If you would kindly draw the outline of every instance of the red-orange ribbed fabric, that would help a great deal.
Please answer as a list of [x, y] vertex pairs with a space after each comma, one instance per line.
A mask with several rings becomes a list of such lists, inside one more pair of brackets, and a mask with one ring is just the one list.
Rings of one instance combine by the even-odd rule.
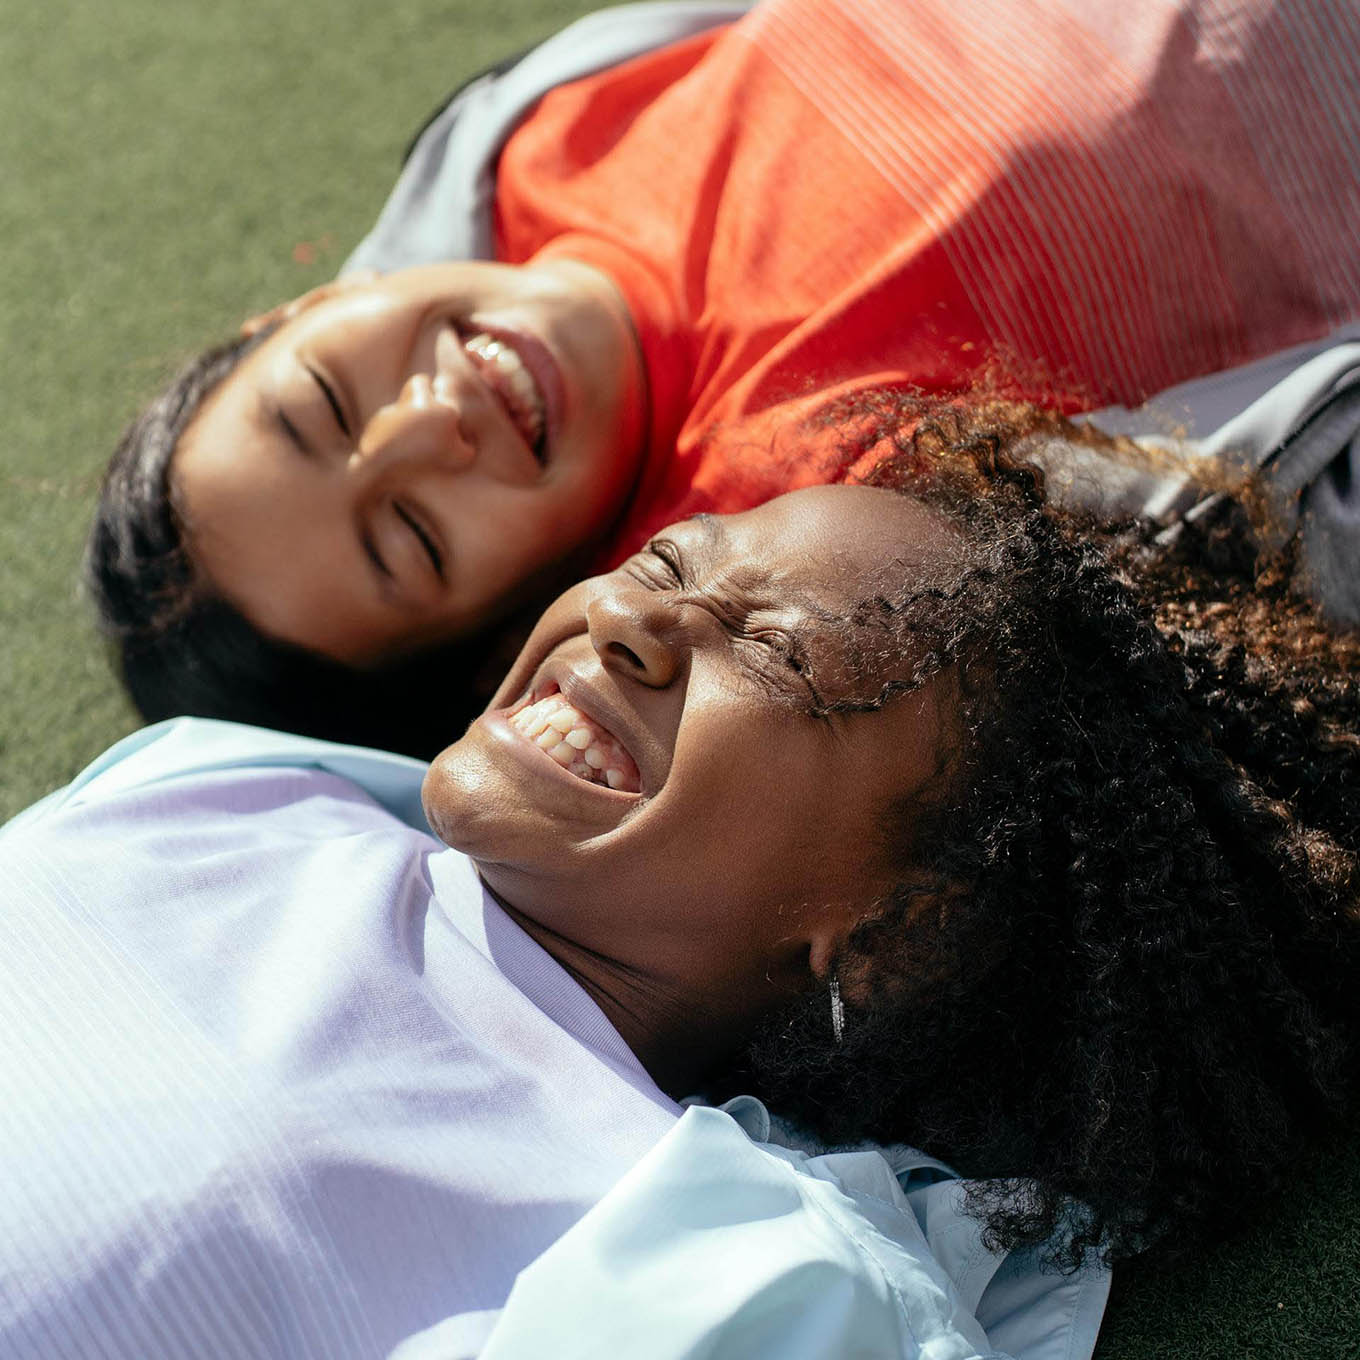
[[1349, 0], [1088, 3], [1084, 0], [770, 0], [738, 24], [552, 91], [511, 138], [499, 163], [497, 253], [512, 262], [552, 253], [588, 260], [615, 277], [633, 309], [649, 373], [653, 406], [647, 464], [634, 504], [604, 557], [617, 560], [666, 522], [696, 511], [740, 509], [793, 486], [844, 474], [799, 426], [814, 393], [887, 380], [951, 391], [998, 373], [1009, 390], [1071, 409], [1138, 403], [1161, 388], [1318, 336], [1360, 313], [1360, 18]]

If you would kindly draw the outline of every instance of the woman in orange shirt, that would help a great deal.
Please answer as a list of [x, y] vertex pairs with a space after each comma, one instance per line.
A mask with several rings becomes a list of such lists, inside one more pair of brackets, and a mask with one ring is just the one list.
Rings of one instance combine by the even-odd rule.
[[[1325, 334], [1360, 311], [1360, 269], [1347, 205], [1360, 182], [1351, 142], [1359, 70], [1344, 14], [1266, 0], [1212, 24], [1172, 3], [1079, 16], [1058, 3], [993, 5], [980, 32], [943, 0], [903, 7], [873, 0], [771, 0], [731, 27], [710, 27], [550, 89], [492, 150], [495, 195], [477, 231], [458, 224], [480, 206], [440, 197], [442, 166], [459, 134], [553, 46], [481, 89], [482, 102], [427, 132], [379, 224], [352, 263], [396, 272], [351, 275], [260, 320], [245, 338], [203, 357], [132, 427], [116, 455], [91, 543], [91, 581], [131, 693], [147, 718], [188, 710], [429, 753], [447, 734], [451, 688], [474, 710], [509, 657], [519, 618], [565, 581], [619, 559], [677, 516], [753, 505], [784, 489], [858, 472], [805, 418], [828, 398], [884, 382], [951, 392], [987, 385], [1070, 412], [1113, 403], [1134, 405], [1164, 386]], [[633, 22], [621, 11], [596, 17], [590, 37], [609, 52], [608, 24]], [[495, 262], [450, 258], [484, 248]]]

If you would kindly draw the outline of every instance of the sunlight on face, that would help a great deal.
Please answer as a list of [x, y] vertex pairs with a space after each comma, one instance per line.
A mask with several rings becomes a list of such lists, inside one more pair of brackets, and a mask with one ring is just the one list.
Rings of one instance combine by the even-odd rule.
[[645, 391], [642, 365], [624, 303], [605, 275], [569, 260], [521, 267], [465, 262], [412, 269], [345, 289], [303, 308], [246, 357], [211, 396], [180, 442], [172, 473], [192, 555], [214, 588], [263, 631], [344, 661], [364, 663], [467, 632], [498, 615], [566, 558], [604, 533], [631, 492], [641, 456]]
[[842, 486], [796, 492], [746, 514], [677, 524], [616, 572], [579, 584], [547, 610], [488, 712], [434, 763], [425, 785], [426, 814], [445, 841], [473, 857], [487, 883], [530, 922], [667, 980], [679, 995], [755, 992], [823, 951], [894, 881], [879, 830], [889, 809], [933, 786], [957, 745], [955, 688], [949, 675], [893, 698], [878, 711], [815, 716], [835, 699], [876, 695], [883, 681], [911, 673], [909, 651], [879, 652], [874, 675], [857, 675], [847, 663], [845, 622], [859, 602], [947, 556], [954, 535], [937, 514], [889, 492]]

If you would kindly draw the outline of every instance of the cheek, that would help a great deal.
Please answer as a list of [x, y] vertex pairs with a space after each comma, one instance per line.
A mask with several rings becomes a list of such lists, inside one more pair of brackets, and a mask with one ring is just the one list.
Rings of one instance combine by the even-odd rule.
[[460, 630], [470, 632], [494, 622], [523, 600], [527, 588], [533, 587], [569, 549], [554, 542], [551, 535], [559, 528], [552, 514], [541, 514], [539, 507], [528, 507], [502, 501], [482, 505], [466, 504], [460, 507], [454, 555], [456, 582], [453, 612]]
[[534, 511], [540, 519], [538, 531], [542, 538], [552, 544], [557, 555], [562, 556], [578, 548], [590, 546], [602, 538], [623, 506], [633, 485], [632, 469], [612, 465], [600, 456], [600, 442], [594, 434], [587, 433], [575, 441], [578, 452], [564, 457], [563, 477], [543, 492], [544, 500]]
[[[799, 904], [863, 904], [884, 891], [880, 790], [863, 763], [847, 759], [839, 747], [814, 741], [796, 742], [776, 730], [747, 754], [748, 777], [734, 788], [715, 793], [705, 812], [707, 833], [702, 855], [715, 868], [715, 882], [743, 883], [749, 895], [791, 908]], [[896, 758], [888, 755], [871, 763], [895, 771]]]
[[661, 849], [693, 891], [754, 900], [784, 900], [796, 895], [820, 856], [820, 829], [825, 823], [825, 810], [814, 757], [781, 749], [777, 729], [762, 740], [734, 740], [714, 749], [670, 811], [670, 832]]
[[518, 560], [524, 565], [525, 573], [552, 565], [588, 543], [596, 529], [596, 521], [591, 508], [591, 499], [597, 489], [589, 484], [582, 488], [554, 485], [543, 490], [540, 497], [530, 509], [523, 527], [516, 526], [516, 532], [522, 535], [517, 552]]
[[487, 551], [498, 563], [500, 572], [518, 583], [568, 557], [595, 537], [599, 526], [594, 504], [600, 489], [589, 479], [579, 486], [564, 478], [542, 486], [527, 495], [496, 505], [485, 515], [470, 522], [469, 531], [484, 534]]

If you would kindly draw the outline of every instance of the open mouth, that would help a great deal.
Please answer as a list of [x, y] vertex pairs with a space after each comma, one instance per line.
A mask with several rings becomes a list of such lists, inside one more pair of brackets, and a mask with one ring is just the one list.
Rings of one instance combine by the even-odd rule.
[[547, 420], [545, 399], [538, 383], [521, 355], [508, 340], [479, 331], [469, 336], [460, 336], [460, 343], [480, 376], [500, 400], [511, 420], [538, 462], [545, 462]]
[[537, 746], [551, 759], [579, 779], [620, 792], [636, 794], [640, 792], [640, 776], [635, 762], [614, 736], [593, 719], [575, 707], [557, 690], [513, 713], [507, 720], [525, 739]]

